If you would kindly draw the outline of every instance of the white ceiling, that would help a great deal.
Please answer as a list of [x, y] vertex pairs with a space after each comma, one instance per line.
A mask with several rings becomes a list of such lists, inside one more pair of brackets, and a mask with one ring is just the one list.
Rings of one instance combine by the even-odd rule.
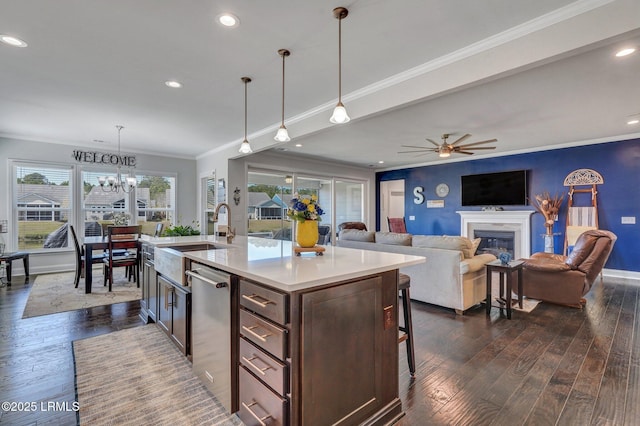
[[[194, 159], [230, 145], [239, 146], [244, 132], [244, 88], [240, 78], [249, 75], [254, 81], [248, 85], [248, 133], [254, 151], [273, 149], [296, 155], [311, 155], [376, 168], [401, 167], [440, 161], [436, 154], [423, 155], [397, 154], [402, 145], [426, 145], [425, 138], [438, 139], [442, 133], [472, 134], [467, 143], [497, 137], [496, 150], [484, 155], [450, 157], [452, 161], [538, 149], [639, 137], [640, 127], [625, 124], [631, 115], [640, 115], [640, 52], [621, 59], [613, 56], [620, 47], [640, 47], [640, 2], [636, 0], [545, 0], [518, 2], [512, 0], [296, 1], [55, 0], [3, 0], [0, 9], [0, 33], [20, 37], [30, 45], [23, 49], [0, 44], [0, 136], [65, 144], [106, 151], [117, 150], [115, 125], [122, 124], [122, 150]], [[335, 126], [327, 121], [337, 100], [338, 21], [332, 15], [333, 7], [346, 6], [350, 13], [343, 23], [343, 101], [353, 121]], [[285, 121], [293, 141], [277, 146], [273, 138], [280, 121], [281, 67], [280, 48], [287, 48]], [[242, 21], [237, 28], [227, 30], [214, 22], [221, 12], [233, 12]], [[168, 89], [163, 82], [174, 79], [185, 84], [181, 89]]]

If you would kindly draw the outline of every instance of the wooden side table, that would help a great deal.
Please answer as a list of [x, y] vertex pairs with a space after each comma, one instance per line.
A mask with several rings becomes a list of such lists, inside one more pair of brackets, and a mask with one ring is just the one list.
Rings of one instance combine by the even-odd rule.
[[[498, 300], [499, 305], [496, 306], [502, 309], [506, 309], [507, 318], [511, 320], [513, 277], [514, 273], [517, 272], [518, 288], [518, 304], [521, 309], [523, 306], [523, 273], [522, 269], [524, 264], [523, 260], [515, 260], [511, 261], [507, 264], [502, 264], [500, 260], [495, 260], [486, 264], [486, 314], [489, 315], [492, 307], [492, 272], [498, 272], [500, 281], [499, 286], [499, 290], [500, 294]], [[506, 276], [506, 289], [505, 286], [505, 274]]]
[[24, 269], [27, 280], [29, 276], [29, 253], [25, 252], [11, 252], [0, 255], [0, 262], [6, 262], [7, 280], [7, 285], [11, 285], [11, 281], [12, 261], [20, 259], [24, 260], [23, 261]]

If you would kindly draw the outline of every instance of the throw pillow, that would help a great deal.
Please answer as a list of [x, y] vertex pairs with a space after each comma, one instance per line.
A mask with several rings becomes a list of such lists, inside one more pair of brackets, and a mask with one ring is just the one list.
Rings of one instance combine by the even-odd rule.
[[482, 239], [480, 238], [474, 238], [476, 239], [472, 240], [472, 255], [471, 257], [475, 256], [477, 254], [477, 250], [480, 244]]

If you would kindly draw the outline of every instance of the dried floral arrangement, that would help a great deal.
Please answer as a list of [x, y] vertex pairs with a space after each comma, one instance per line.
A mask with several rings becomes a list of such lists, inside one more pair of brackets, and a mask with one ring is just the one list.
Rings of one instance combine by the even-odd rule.
[[564, 198], [564, 194], [557, 194], [551, 197], [550, 193], [545, 191], [544, 193], [535, 195], [535, 201], [534, 208], [545, 217], [546, 234], [550, 235], [553, 234], [553, 227]]

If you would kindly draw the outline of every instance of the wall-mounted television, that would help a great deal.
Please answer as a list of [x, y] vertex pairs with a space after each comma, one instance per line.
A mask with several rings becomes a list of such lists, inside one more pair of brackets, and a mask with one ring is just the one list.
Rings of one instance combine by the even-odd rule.
[[478, 174], [461, 176], [462, 206], [492, 206], [515, 205], [526, 205], [528, 196], [527, 183], [527, 170], [512, 171]]

